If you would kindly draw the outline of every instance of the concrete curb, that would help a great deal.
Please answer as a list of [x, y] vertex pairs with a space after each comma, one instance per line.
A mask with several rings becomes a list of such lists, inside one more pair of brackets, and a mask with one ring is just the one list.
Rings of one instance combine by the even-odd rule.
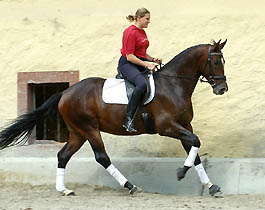
[[[113, 158], [112, 162], [124, 175], [130, 181], [143, 189], [143, 191], [164, 194], [189, 195], [208, 195], [208, 189], [204, 189], [200, 182], [195, 170], [191, 169], [187, 174], [183, 181], [177, 181], [175, 172], [177, 168], [183, 166], [184, 158]], [[265, 194], [265, 158], [258, 159], [214, 158], [204, 158], [202, 161], [212, 182], [220, 186], [224, 194]], [[11, 182], [28, 183], [33, 185], [50, 184], [55, 184], [55, 178], [57, 162], [57, 158], [7, 158], [5, 157], [0, 159], [0, 183]], [[72, 158], [67, 167], [66, 178], [66, 183], [75, 183], [93, 185], [107, 186], [113, 188], [121, 188], [118, 184], [108, 173], [104, 168], [97, 164], [94, 158]]]

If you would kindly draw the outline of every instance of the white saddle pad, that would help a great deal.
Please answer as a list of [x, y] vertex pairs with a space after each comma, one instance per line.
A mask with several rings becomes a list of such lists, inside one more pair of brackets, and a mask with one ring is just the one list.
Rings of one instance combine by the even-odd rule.
[[[126, 90], [125, 82], [123, 79], [109, 78], [107, 79], [106, 79], [103, 86], [102, 95], [103, 100], [105, 103], [118, 104], [128, 104], [128, 100]], [[149, 98], [146, 100], [144, 104], [149, 104], [147, 103], [151, 102], [154, 97], [155, 91], [155, 86], [153, 76], [153, 74], [151, 74], [149, 78], [150, 83], [151, 91]]]

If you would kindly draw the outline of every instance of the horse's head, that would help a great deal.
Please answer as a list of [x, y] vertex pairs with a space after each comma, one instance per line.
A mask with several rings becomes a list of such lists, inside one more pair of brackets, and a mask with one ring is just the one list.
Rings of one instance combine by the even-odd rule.
[[213, 90], [213, 92], [217, 95], [221, 95], [228, 91], [228, 87], [226, 81], [226, 77], [224, 74], [224, 67], [225, 61], [223, 55], [221, 51], [225, 45], [227, 40], [226, 39], [223, 43], [219, 43], [222, 41], [220, 40], [216, 43], [215, 41], [212, 46], [211, 44], [209, 47], [207, 53], [207, 60], [203, 59], [205, 64], [203, 65], [203, 69], [202, 76], [206, 78], [207, 80], [208, 81], [200, 80], [206, 82], [207, 82], [212, 86]]

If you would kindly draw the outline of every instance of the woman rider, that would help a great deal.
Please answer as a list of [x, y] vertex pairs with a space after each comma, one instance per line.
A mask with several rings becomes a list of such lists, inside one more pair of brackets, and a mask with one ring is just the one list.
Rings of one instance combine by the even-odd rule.
[[130, 22], [134, 22], [134, 24], [130, 25], [123, 33], [121, 54], [122, 54], [119, 60], [118, 67], [119, 71], [124, 77], [135, 85], [135, 88], [129, 101], [127, 106], [126, 117], [123, 126], [128, 132], [137, 132], [133, 125], [134, 117], [135, 113], [145, 91], [147, 86], [144, 77], [141, 72], [147, 68], [152, 71], [156, 70], [155, 69], [156, 63], [161, 63], [161, 59], [152, 57], [146, 53], [149, 43], [148, 39], [144, 30], [144, 28], [147, 28], [150, 21], [150, 13], [146, 8], [141, 8], [136, 11], [135, 16], [130, 15], [126, 17]]

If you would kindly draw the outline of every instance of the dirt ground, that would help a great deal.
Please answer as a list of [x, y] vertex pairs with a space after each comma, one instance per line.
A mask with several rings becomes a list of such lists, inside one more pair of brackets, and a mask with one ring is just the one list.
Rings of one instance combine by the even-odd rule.
[[49, 185], [35, 186], [19, 184], [0, 184], [0, 210], [62, 210], [60, 209], [69, 210], [81, 210], [85, 209], [116, 210], [139, 210], [159, 210], [163, 209], [170, 210], [176, 209], [187, 210], [195, 209], [200, 210], [250, 210], [265, 210], [265, 195], [236, 195], [226, 196], [223, 198], [213, 198], [209, 196], [199, 197], [201, 196], [186, 196], [164, 195], [148, 193], [139, 193], [135, 195], [129, 195], [127, 191], [122, 189], [118, 190], [115, 190], [104, 187], [94, 187], [83, 185], [70, 184], [68, 187], [76, 192], [76, 196], [71, 196], [65, 197], [56, 192], [53, 185]]

